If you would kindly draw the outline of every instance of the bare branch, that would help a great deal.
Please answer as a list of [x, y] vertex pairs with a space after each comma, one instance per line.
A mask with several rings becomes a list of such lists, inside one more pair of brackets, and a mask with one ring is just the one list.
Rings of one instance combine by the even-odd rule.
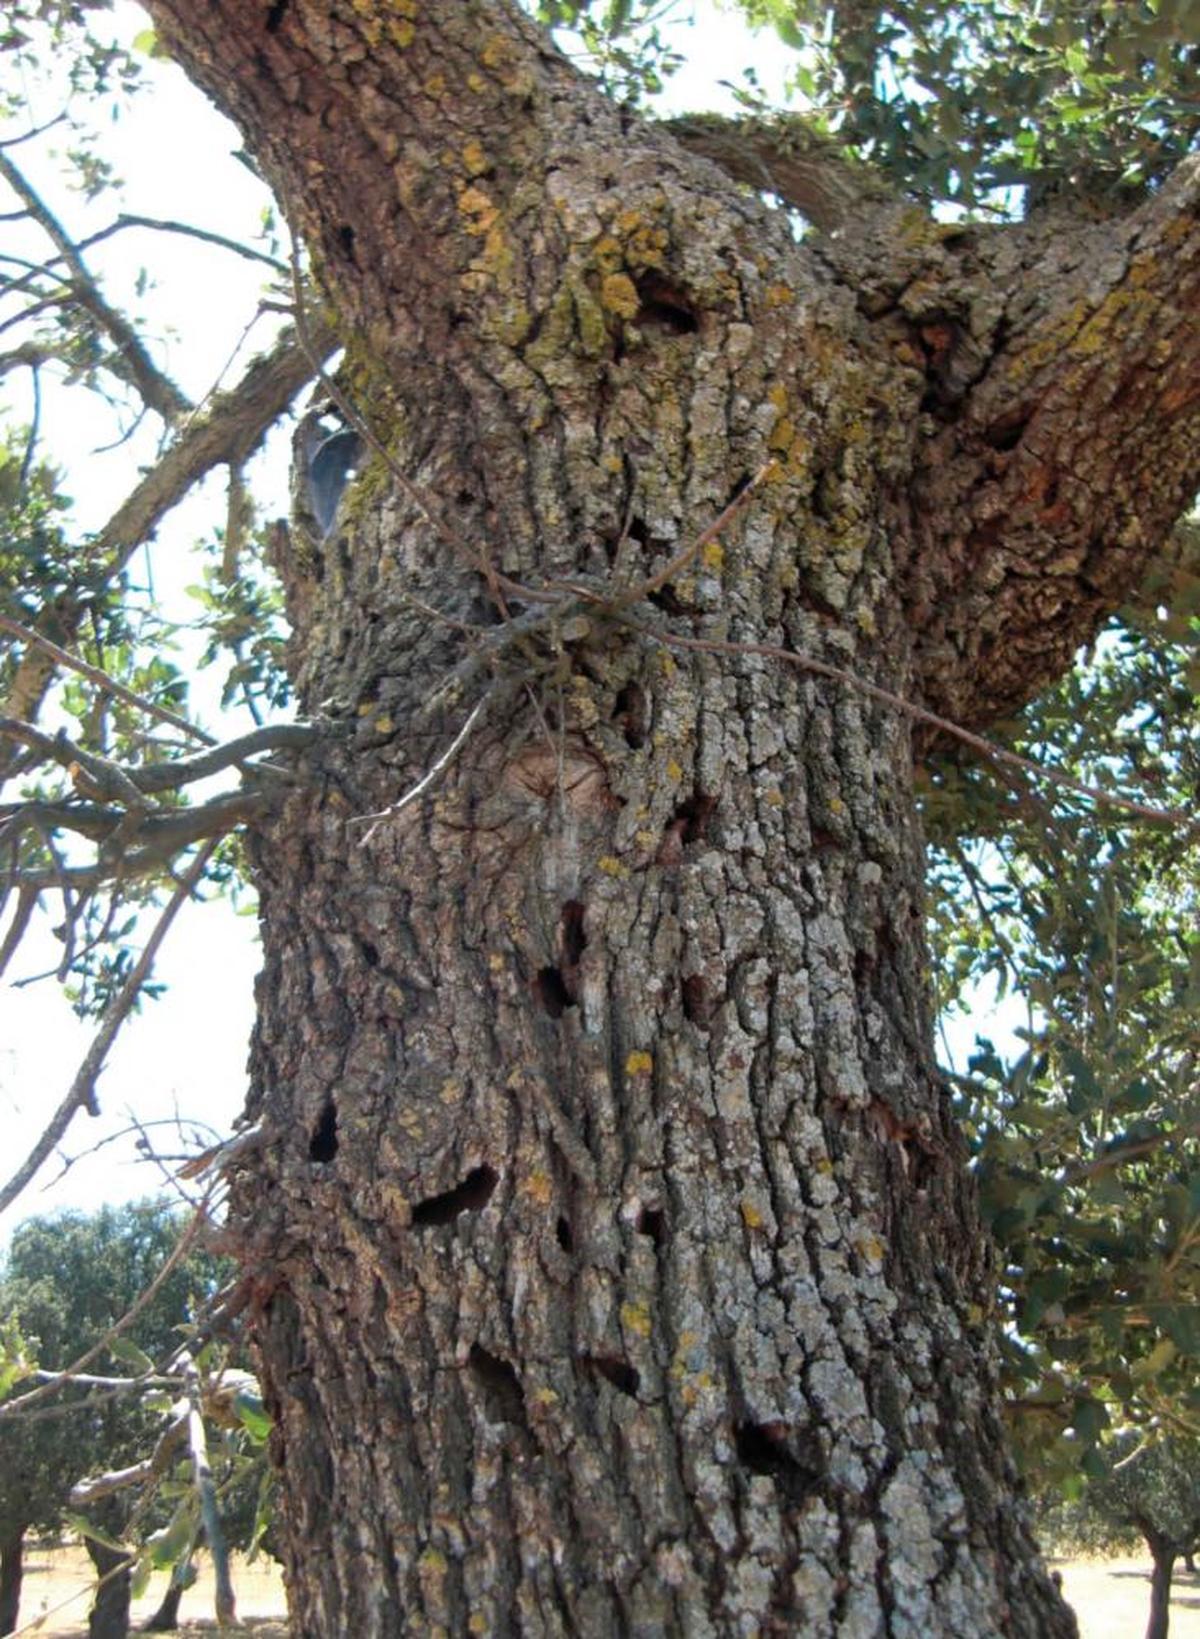
[[52, 659], [85, 677], [103, 691], [176, 728], [190, 737], [211, 745], [218, 743], [212, 736], [190, 724], [183, 718], [121, 684], [100, 669], [78, 658], [36, 631], [4, 615], [0, 615], [0, 629], [42, 650]]
[[134, 767], [120, 765], [78, 745], [61, 730], [52, 737], [31, 723], [0, 716], [0, 735], [27, 744], [46, 760], [55, 762], [77, 776], [82, 770], [90, 795], [134, 802], [144, 794], [176, 789], [213, 775], [232, 765], [244, 765], [247, 773], [267, 772], [281, 775], [284, 771], [269, 765], [251, 764], [249, 759], [264, 752], [307, 748], [332, 731], [314, 724], [286, 723], [265, 726], [192, 757]]
[[659, 631], [627, 619], [623, 623], [663, 647], [723, 654], [758, 655], [778, 660], [819, 676], [829, 678], [884, 704], [915, 721], [921, 722], [961, 741], [984, 756], [1087, 797], [1091, 801], [1122, 810], [1141, 818], [1164, 824], [1194, 826], [1195, 815], [1184, 809], [1165, 809], [1136, 801], [1088, 784], [1001, 747], [983, 737], [892, 692], [818, 658], [774, 645], [691, 638]]
[[77, 249], [82, 252], [128, 228], [140, 228], [184, 235], [229, 251], [241, 257], [265, 265], [285, 277], [288, 271], [287, 264], [272, 256], [224, 235], [174, 220], [154, 218], [133, 213], [121, 212], [115, 222], [108, 227], [80, 241]]
[[199, 853], [160, 916], [138, 960], [109, 1007], [66, 1096], [28, 1156], [0, 1192], [0, 1213], [8, 1208], [52, 1152], [81, 1106], [97, 1114], [95, 1087], [114, 1039], [128, 1016], [152, 968], [155, 957], [179, 909], [192, 894], [201, 879], [217, 843], [211, 840]]
[[72, 294], [104, 330], [117, 350], [117, 363], [112, 367], [135, 387], [147, 405], [156, 411], [169, 426], [184, 418], [192, 408], [189, 400], [169, 377], [155, 365], [129, 320], [106, 301], [70, 236], [17, 167], [0, 150], [0, 173], [57, 247], [72, 276]]
[[198, 1494], [202, 1520], [213, 1562], [215, 1577], [215, 1611], [220, 1628], [236, 1623], [236, 1600], [230, 1571], [228, 1550], [217, 1504], [215, 1487], [208, 1454], [199, 1375], [195, 1362], [189, 1353], [182, 1357], [188, 1402], [187, 1431], [195, 1487]]
[[152, 814], [92, 803], [66, 801], [58, 803], [33, 801], [0, 807], [0, 820], [5, 822], [4, 830], [30, 825], [53, 830], [69, 830], [92, 840], [110, 844], [137, 837], [145, 852], [153, 852], [163, 861], [201, 838], [219, 837], [263, 809], [265, 794], [251, 790], [238, 790], [224, 793], [203, 804], [184, 809], [158, 810]]

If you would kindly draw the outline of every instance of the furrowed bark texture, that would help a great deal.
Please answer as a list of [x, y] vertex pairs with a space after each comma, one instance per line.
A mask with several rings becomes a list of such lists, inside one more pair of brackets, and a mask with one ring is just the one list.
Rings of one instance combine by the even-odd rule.
[[[284, 562], [302, 701], [339, 725], [304, 783], [253, 840], [265, 935], [251, 1103], [270, 1140], [239, 1172], [231, 1225], [259, 1293], [258, 1343], [276, 1427], [290, 1594], [298, 1632], [308, 1634], [1071, 1635], [1075, 1623], [1042, 1568], [1018, 1505], [995, 1402], [985, 1246], [930, 1042], [910, 734], [904, 717], [844, 685], [727, 645], [777, 644], [980, 722], [1051, 676], [1157, 547], [1186, 493], [1178, 462], [1195, 451], [1195, 325], [1177, 316], [1169, 351], [1154, 348], [1196, 259], [1188, 180], [1117, 234], [1109, 263], [1051, 233], [952, 234], [894, 205], [810, 246], [712, 165], [600, 100], [508, 6], [155, 0], [166, 42], [237, 120], [313, 248], [348, 345], [340, 385], [389, 455], [368, 454], [328, 538], [296, 541]], [[773, 466], [735, 522], [651, 597], [613, 604], [697, 536], [767, 460]], [[354, 821], [395, 801], [445, 751], [486, 689], [490, 704], [437, 787], [374, 830]], [[542, 588], [568, 576], [586, 592], [519, 642], [496, 637], [527, 605], [511, 583]], [[1182, 272], [1147, 265], [1138, 303], [1114, 302], [1139, 250], [1170, 240]], [[1100, 318], [1125, 374], [1079, 341]], [[1151, 484], [1156, 438], [1180, 459]]]

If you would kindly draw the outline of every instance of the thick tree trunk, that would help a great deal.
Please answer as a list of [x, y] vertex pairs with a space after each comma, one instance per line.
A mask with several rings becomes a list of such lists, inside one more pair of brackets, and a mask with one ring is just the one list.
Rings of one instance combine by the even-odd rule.
[[158, 1608], [144, 1624], [144, 1632], [162, 1632], [174, 1630], [178, 1625], [178, 1613], [186, 1586], [172, 1577], [165, 1592]]
[[1169, 1542], [1156, 1535], [1148, 1539], [1153, 1559], [1150, 1605], [1144, 1639], [1167, 1639], [1170, 1616], [1170, 1594], [1176, 1550]]
[[[1146, 406], [1073, 342], [1124, 274], [1039, 239], [978, 239], [884, 211], [835, 240], [797, 248], [783, 219], [589, 90], [510, 6], [153, 0], [169, 44], [235, 116], [314, 248], [349, 342], [340, 393], [372, 441], [331, 533], [297, 520], [283, 568], [302, 705], [331, 720], [329, 744], [251, 846], [262, 894], [264, 958], [251, 1106], [268, 1139], [237, 1177], [230, 1226], [255, 1288], [294, 1621], [303, 1635], [489, 1634], [1070, 1635], [1076, 1625], [1038, 1558], [1006, 1453], [995, 1392], [988, 1255], [931, 1043], [909, 720], [878, 689], [985, 719], [1050, 674], [1132, 578], [1179, 507], [1178, 461], [1147, 503], [1133, 476], [1150, 458]], [[1136, 367], [1168, 302], [1155, 262], [1103, 327]], [[1104, 490], [1104, 461], [1058, 491], [1058, 466], [1082, 459], [1072, 403], [1094, 414], [1092, 454], [1121, 447], [1128, 482]], [[1196, 360], [1194, 325], [1154, 367], [1165, 404]], [[388, 809], [455, 742], [458, 754], [419, 800], [372, 826], [362, 816]], [[718, 541], [699, 536], [768, 460], [772, 468]], [[1100, 495], [1122, 548], [1116, 568], [1089, 543]]]
[[88, 1536], [84, 1542], [100, 1580], [89, 1614], [88, 1639], [126, 1639], [129, 1631], [131, 1595], [131, 1573], [129, 1568], [118, 1569], [129, 1556]]
[[10, 1634], [16, 1627], [18, 1622], [23, 1573], [24, 1530], [17, 1530], [0, 1538], [0, 1635]]

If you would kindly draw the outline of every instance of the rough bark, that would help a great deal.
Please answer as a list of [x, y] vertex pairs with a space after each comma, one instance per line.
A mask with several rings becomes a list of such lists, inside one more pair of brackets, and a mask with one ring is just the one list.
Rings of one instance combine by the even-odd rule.
[[[90, 1537], [85, 1539], [85, 1545], [100, 1580], [89, 1612], [88, 1639], [126, 1639], [129, 1631], [131, 1596], [131, 1575], [126, 1554]], [[118, 1569], [125, 1562], [125, 1569]]]
[[185, 1585], [172, 1578], [157, 1609], [144, 1624], [144, 1632], [160, 1632], [173, 1631], [178, 1625], [178, 1615], [183, 1595], [186, 1590]]
[[[930, 1041], [910, 735], [904, 716], [846, 686], [744, 648], [773, 644], [981, 722], [1051, 675], [1152, 554], [1184, 497], [1181, 457], [1196, 448], [1195, 323], [1173, 306], [1196, 261], [1188, 181], [1128, 225], [1107, 263], [1077, 238], [952, 233], [886, 205], [836, 237], [795, 245], [783, 220], [663, 133], [606, 104], [505, 4], [155, 0], [167, 43], [235, 118], [315, 251], [348, 344], [341, 389], [378, 442], [326, 539], [297, 540], [283, 558], [302, 701], [333, 725], [311, 775], [252, 839], [265, 938], [251, 1104], [269, 1141], [240, 1167], [230, 1225], [258, 1295], [257, 1337], [275, 1428], [292, 1615], [301, 1633], [1069, 1635], [1075, 1624], [1040, 1562], [1019, 1504], [995, 1398], [986, 1247]], [[737, 521], [648, 599], [621, 600], [703, 530], [768, 458], [774, 466]], [[355, 821], [394, 802], [444, 749], [489, 687], [480, 723], [433, 792], [372, 830]], [[575, 600], [538, 625], [536, 595], [566, 577]], [[1132, 273], [1143, 247], [1183, 268]], [[1146, 303], [1113, 299], [1131, 279]]]
[[18, 1622], [23, 1573], [24, 1530], [17, 1530], [5, 1535], [0, 1541], [0, 1635], [9, 1634], [16, 1628]]
[[1170, 1616], [1170, 1593], [1177, 1550], [1174, 1545], [1157, 1532], [1146, 1532], [1152, 1556], [1151, 1592], [1145, 1639], [1167, 1639]]

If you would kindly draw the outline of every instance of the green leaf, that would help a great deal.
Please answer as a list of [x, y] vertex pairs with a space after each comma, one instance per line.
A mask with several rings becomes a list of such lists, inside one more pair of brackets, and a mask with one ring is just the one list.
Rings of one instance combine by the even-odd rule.
[[139, 1373], [152, 1373], [155, 1369], [155, 1362], [142, 1349], [126, 1336], [115, 1337], [108, 1345], [108, 1350], [116, 1359], [129, 1366]]

